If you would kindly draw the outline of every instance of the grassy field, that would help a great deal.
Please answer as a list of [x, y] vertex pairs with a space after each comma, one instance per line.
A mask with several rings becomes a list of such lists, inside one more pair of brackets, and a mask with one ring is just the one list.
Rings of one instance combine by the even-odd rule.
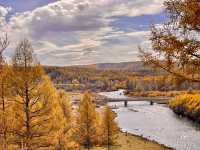
[[[126, 135], [125, 133], [121, 133], [119, 136], [117, 143], [117, 145], [115, 146], [113, 146], [109, 149], [112, 150], [173, 150], [171, 149], [166, 147], [155, 142], [149, 141], [145, 139], [138, 136], [136, 136], [129, 134]], [[91, 149], [93, 150], [107, 150], [107, 148], [105, 147], [97, 147], [95, 148]]]

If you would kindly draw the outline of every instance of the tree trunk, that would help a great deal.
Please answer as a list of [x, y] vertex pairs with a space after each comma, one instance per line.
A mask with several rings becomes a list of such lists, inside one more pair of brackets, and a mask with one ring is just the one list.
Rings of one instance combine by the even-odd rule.
[[25, 143], [27, 146], [27, 150], [31, 149], [30, 148], [30, 145], [29, 144], [31, 136], [30, 123], [30, 117], [29, 102], [30, 102], [29, 98], [29, 94], [27, 82], [25, 84], [25, 110], [26, 124], [25, 122], [26, 126], [26, 143]]
[[7, 134], [6, 119], [5, 113], [6, 111], [5, 104], [4, 89], [4, 85], [3, 80], [2, 78], [1, 84], [2, 92], [1, 90], [2, 93], [1, 94], [2, 98], [1, 96], [2, 100], [2, 104], [3, 118], [3, 148], [6, 149], [7, 149]]

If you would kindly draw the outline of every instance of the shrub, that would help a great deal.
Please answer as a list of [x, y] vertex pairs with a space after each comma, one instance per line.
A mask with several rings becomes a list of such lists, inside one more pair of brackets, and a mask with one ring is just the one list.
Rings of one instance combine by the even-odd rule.
[[182, 115], [187, 117], [199, 123], [200, 123], [200, 94], [193, 94], [195, 95], [189, 94], [184, 94], [186, 95], [182, 95], [178, 96], [169, 102], [169, 105], [172, 110], [179, 115]]

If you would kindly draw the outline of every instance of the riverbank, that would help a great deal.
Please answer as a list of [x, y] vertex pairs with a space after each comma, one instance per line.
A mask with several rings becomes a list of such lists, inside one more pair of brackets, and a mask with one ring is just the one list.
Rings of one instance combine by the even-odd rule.
[[185, 94], [187, 95], [182, 95], [177, 97], [170, 101], [169, 105], [172, 110], [177, 114], [188, 118], [198, 123], [200, 123], [200, 94]]
[[148, 99], [153, 102], [159, 104], [169, 104], [169, 101], [175, 98], [176, 97], [183, 95], [193, 95], [200, 94], [200, 91], [198, 90], [190, 90], [186, 91], [144, 91], [140, 92], [132, 91], [127, 91], [124, 93], [127, 97], [144, 99], [146, 98], [147, 100], [145, 101], [149, 101]]
[[[109, 149], [112, 150], [172, 150], [172, 148], [169, 148], [156, 142], [147, 140], [148, 139], [142, 138], [142, 137], [127, 133], [120, 133], [118, 137], [116, 146], [113, 146]], [[105, 147], [96, 147], [91, 150], [107, 150], [107, 148]]]
[[[128, 107], [124, 107], [124, 103], [118, 102], [110, 102], [107, 104], [113, 107], [117, 107], [118, 108], [113, 110], [118, 114], [117, 121], [120, 127], [125, 131], [138, 135], [142, 135], [142, 136], [173, 148], [177, 150], [191, 149], [192, 150], [199, 150], [200, 144], [198, 141], [200, 141], [200, 131], [195, 124], [187, 119], [182, 117], [178, 117], [170, 108], [165, 105], [160, 105], [158, 104], [152, 105], [147, 101], [128, 101]], [[122, 90], [117, 91], [100, 93], [100, 94], [109, 98], [122, 99], [127, 97], [123, 94]]]
[[141, 92], [135, 91], [129, 91], [125, 92], [125, 95], [129, 97], [175, 97], [180, 95], [191, 94], [200, 94], [200, 91], [198, 90], [190, 90], [186, 91], [139, 91]]

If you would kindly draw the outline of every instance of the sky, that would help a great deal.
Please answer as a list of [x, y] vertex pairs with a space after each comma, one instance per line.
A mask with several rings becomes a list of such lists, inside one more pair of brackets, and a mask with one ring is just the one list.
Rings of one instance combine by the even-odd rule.
[[164, 8], [162, 4], [164, 0], [0, 0], [0, 29], [1, 35], [7, 33], [11, 44], [5, 52], [4, 54], [7, 59], [11, 58], [18, 43], [25, 38], [31, 40], [36, 55], [41, 64], [58, 66], [77, 65], [100, 63], [110, 63], [134, 61], [138, 60], [138, 46], [150, 47], [149, 34], [149, 28], [152, 23], [157, 24], [161, 24], [165, 21]]

